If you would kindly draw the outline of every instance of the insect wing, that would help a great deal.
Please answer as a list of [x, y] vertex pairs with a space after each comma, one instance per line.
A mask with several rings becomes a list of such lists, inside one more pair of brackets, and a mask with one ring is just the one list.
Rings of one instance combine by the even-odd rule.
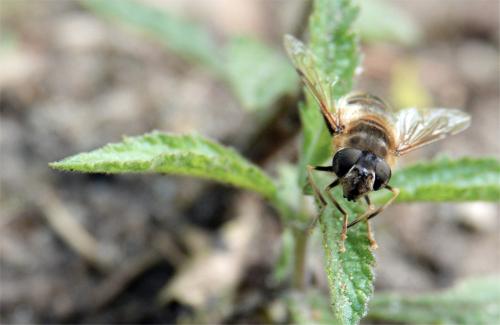
[[424, 109], [408, 108], [400, 111], [397, 115], [397, 132], [399, 139], [396, 154], [402, 155], [420, 147], [433, 142], [462, 131], [470, 125], [470, 116], [465, 112], [455, 109], [436, 108], [432, 109]]
[[355, 91], [357, 92], [352, 92], [340, 98], [338, 102], [338, 115], [346, 125], [353, 121], [369, 116], [379, 122], [385, 127], [391, 131], [395, 129], [396, 121], [392, 110], [388, 104], [378, 97], [363, 92]]
[[319, 104], [321, 111], [331, 133], [336, 133], [339, 128], [340, 123], [336, 117], [335, 104], [333, 97], [333, 87], [335, 83], [327, 77], [321, 74], [317, 69], [315, 56], [301, 41], [290, 35], [286, 35], [284, 39], [285, 48], [292, 62], [304, 83]]

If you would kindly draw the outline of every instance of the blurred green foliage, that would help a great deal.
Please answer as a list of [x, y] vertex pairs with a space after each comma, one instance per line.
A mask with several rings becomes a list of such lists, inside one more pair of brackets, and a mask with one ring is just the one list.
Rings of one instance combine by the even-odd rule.
[[135, 28], [143, 32], [157, 40], [168, 49], [188, 60], [202, 64], [216, 71], [220, 72], [221, 68], [221, 55], [220, 50], [213, 37], [204, 26], [198, 24], [175, 16], [146, 4], [132, 0], [83, 0], [79, 2], [85, 7], [100, 15]]
[[284, 94], [289, 94], [296, 91], [298, 84], [298, 78], [294, 70], [282, 55], [273, 50], [261, 43], [253, 39], [246, 37], [239, 37], [231, 40], [224, 50], [225, 54], [225, 69], [228, 83], [230, 87], [236, 95], [244, 107], [253, 111], [260, 110], [270, 107], [274, 103]]
[[481, 325], [497, 324], [500, 319], [500, 279], [497, 275], [483, 278], [474, 278], [464, 281], [452, 289], [440, 292], [415, 295], [406, 295], [395, 293], [378, 293], [371, 302], [368, 319], [385, 322], [400, 322], [416, 324], [460, 324], [467, 325], [472, 324]]
[[306, 294], [302, 295], [294, 293], [290, 294], [287, 298], [287, 302], [289, 305], [291, 317], [293, 320], [294, 324], [305, 325], [335, 324], [338, 323], [337, 322], [330, 310], [330, 306], [327, 299], [322, 293], [315, 289], [311, 289]]
[[97, 14], [134, 28], [152, 37], [169, 50], [188, 61], [195, 63], [206, 68], [225, 81], [241, 103], [243, 108], [252, 111], [260, 111], [270, 108], [281, 96], [295, 92], [298, 85], [298, 79], [291, 66], [279, 52], [250, 37], [236, 37], [231, 39], [225, 44], [219, 44], [211, 33], [202, 25], [173, 15], [153, 6], [133, 0], [80, 0], [84, 7]]
[[422, 32], [419, 26], [411, 16], [397, 7], [397, 3], [384, 0], [361, 0], [359, 4], [361, 8], [360, 16], [355, 25], [356, 30], [364, 41], [369, 42], [380, 42], [382, 41], [394, 43], [399, 43], [408, 46], [415, 45], [422, 39]]

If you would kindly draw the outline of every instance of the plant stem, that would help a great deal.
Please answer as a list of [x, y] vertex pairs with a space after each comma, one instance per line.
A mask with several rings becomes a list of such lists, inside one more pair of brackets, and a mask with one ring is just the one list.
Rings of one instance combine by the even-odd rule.
[[293, 284], [293, 288], [300, 291], [304, 291], [306, 287], [306, 258], [308, 239], [308, 233], [303, 229], [298, 228], [294, 228], [292, 233], [294, 238], [294, 263]]

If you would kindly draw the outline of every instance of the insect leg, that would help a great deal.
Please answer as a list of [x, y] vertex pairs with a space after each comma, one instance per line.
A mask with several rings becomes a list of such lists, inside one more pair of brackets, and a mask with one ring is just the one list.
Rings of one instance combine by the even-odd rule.
[[307, 180], [309, 184], [312, 188], [314, 193], [314, 196], [319, 200], [320, 204], [320, 208], [323, 209], [326, 205], [327, 204], [318, 187], [314, 181], [312, 175], [312, 171], [314, 170], [328, 172], [333, 173], [332, 168], [332, 166], [314, 166], [308, 165], [307, 168], [308, 175], [307, 176]]
[[386, 188], [393, 193], [393, 196], [381, 207], [380, 207], [368, 215], [367, 219], [368, 220], [376, 216], [384, 210], [396, 199], [400, 192], [401, 191], [397, 188], [394, 188], [388, 185], [387, 184], [385, 188]]
[[317, 185], [314, 181], [312, 175], [312, 171], [315, 170], [319, 171], [332, 172], [332, 166], [314, 166], [308, 165], [307, 168], [308, 175], [307, 180], [309, 184], [312, 188], [314, 193], [315, 198], [319, 201], [320, 209], [317, 216], [313, 219], [307, 228], [309, 232], [313, 230], [317, 222], [318, 218], [323, 212], [327, 204], [327, 203]]
[[311, 232], [314, 228], [317, 222], [319, 214], [320, 215], [321, 215], [327, 204], [327, 203], [313, 179], [312, 175], [312, 171], [315, 170], [322, 170], [327, 168], [329, 167], [316, 166], [308, 165], [307, 168], [307, 181], [313, 190], [315, 198], [319, 201], [320, 209], [317, 216], [314, 217], [314, 218], [308, 226], [307, 229], [308, 232]]
[[369, 210], [374, 210], [374, 207], [368, 195], [364, 195], [364, 199], [368, 206]]
[[341, 213], [342, 213], [343, 217], [343, 225], [341, 235], [341, 245], [340, 250], [341, 252], [345, 252], [345, 248], [344, 241], [345, 241], [347, 237], [348, 215], [347, 213], [333, 196], [330, 192], [330, 190], [340, 184], [340, 179], [336, 179], [335, 181], [330, 184], [325, 188], [325, 192], [329, 198], [330, 200]]
[[[378, 246], [373, 236], [373, 232], [372, 231], [370, 222], [369, 222], [367, 218], [365, 221], [367, 225], [367, 236], [370, 243], [370, 245], [372, 249], [376, 249]], [[370, 214], [371, 212], [375, 210], [374, 206], [371, 201], [368, 195], [366, 195], [365, 194], [364, 199], [368, 206], [368, 208], [367, 212], [364, 213], [366, 214]]]
[[373, 236], [373, 231], [372, 233], [371, 225], [368, 219], [365, 220], [365, 221], [367, 225], [367, 236], [370, 243], [370, 245], [371, 249], [375, 249], [378, 248], [378, 245]]
[[333, 171], [332, 166], [309, 166], [313, 169], [319, 171], [321, 171], [333, 173]]
[[308, 175], [307, 180], [309, 184], [312, 188], [313, 189], [314, 195], [318, 200], [320, 203], [320, 208], [323, 209], [327, 204], [327, 203], [313, 179], [312, 175], [312, 171], [319, 167], [324, 168], [326, 167], [308, 165], [307, 168]]
[[368, 211], [366, 212], [361, 216], [357, 218], [348, 225], [348, 228], [353, 226], [361, 221], [366, 220], [368, 220], [374, 217], [380, 213], [391, 204], [396, 199], [400, 192], [399, 188], [394, 188], [388, 185], [387, 184], [385, 188], [386, 188], [393, 193], [393, 196], [382, 206], [372, 211]]

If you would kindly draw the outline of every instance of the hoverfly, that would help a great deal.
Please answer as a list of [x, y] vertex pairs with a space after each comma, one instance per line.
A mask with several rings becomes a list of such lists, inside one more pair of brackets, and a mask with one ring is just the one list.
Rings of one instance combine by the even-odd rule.
[[[338, 177], [323, 190], [335, 206], [343, 215], [343, 228], [341, 234], [341, 251], [345, 251], [344, 242], [347, 236], [347, 229], [360, 222], [367, 222], [368, 238], [372, 248], [378, 247], [372, 235], [369, 220], [380, 213], [395, 200], [399, 193], [399, 189], [391, 187], [388, 183], [391, 177], [391, 170], [394, 166], [398, 157], [433, 142], [466, 129], [470, 123], [470, 116], [460, 110], [440, 108], [426, 109], [407, 108], [393, 113], [385, 102], [378, 97], [360, 92], [353, 92], [337, 100], [333, 100], [333, 88], [335, 83], [315, 69], [315, 56], [303, 43], [290, 35], [286, 35], [284, 41], [286, 50], [303, 82], [318, 103], [326, 125], [333, 138], [333, 144], [336, 151], [333, 158], [331, 166], [308, 166], [308, 181], [323, 210], [327, 203], [312, 177], [312, 170], [333, 173]], [[338, 185], [342, 186], [344, 198], [352, 202], [363, 198], [368, 206], [367, 210], [350, 223], [346, 212], [329, 191]], [[382, 189], [386, 189], [392, 192], [392, 197], [382, 206], [376, 207], [371, 203], [368, 193]]]

